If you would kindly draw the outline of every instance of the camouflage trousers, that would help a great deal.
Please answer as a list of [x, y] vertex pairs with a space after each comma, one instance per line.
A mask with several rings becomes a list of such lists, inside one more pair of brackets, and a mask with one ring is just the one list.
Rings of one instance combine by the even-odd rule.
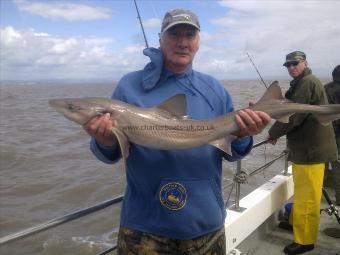
[[226, 255], [226, 245], [225, 232], [224, 228], [212, 233], [190, 240], [185, 240], [171, 239], [142, 232], [121, 227], [120, 228], [118, 238], [118, 255], [190, 255]]

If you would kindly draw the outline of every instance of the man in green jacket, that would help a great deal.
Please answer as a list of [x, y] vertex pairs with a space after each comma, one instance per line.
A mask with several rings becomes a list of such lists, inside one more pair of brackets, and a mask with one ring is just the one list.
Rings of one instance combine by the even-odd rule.
[[[321, 125], [313, 114], [308, 113], [304, 114], [299, 113], [290, 117], [289, 123], [285, 123], [275, 122], [269, 131], [269, 137], [274, 145], [279, 137], [286, 135], [287, 139], [287, 146], [289, 150], [288, 160], [292, 162], [292, 166], [294, 185], [294, 190], [292, 219], [294, 238], [294, 242], [288, 245], [284, 248], [284, 252], [289, 255], [300, 254], [313, 249], [317, 239], [318, 228], [320, 219], [320, 205], [325, 165], [325, 162], [337, 160], [337, 151], [333, 129], [331, 125], [325, 126]], [[294, 51], [286, 56], [286, 60], [283, 65], [287, 68], [289, 74], [293, 79], [288, 90], [285, 95], [286, 98], [294, 102], [299, 103], [317, 105], [327, 104], [327, 97], [324, 88], [319, 80], [312, 73], [308, 66], [305, 53], [298, 51]]]
[[[333, 82], [331, 82], [325, 85], [325, 88], [329, 103], [332, 104], [340, 104], [340, 65], [339, 65], [332, 71]], [[338, 205], [340, 205], [340, 164], [339, 160], [336, 160], [331, 162], [332, 172], [331, 177], [333, 181], [333, 185], [335, 192], [335, 197], [337, 206]], [[340, 120], [333, 121], [333, 125], [336, 137], [336, 141], [338, 150], [338, 158], [340, 155]]]

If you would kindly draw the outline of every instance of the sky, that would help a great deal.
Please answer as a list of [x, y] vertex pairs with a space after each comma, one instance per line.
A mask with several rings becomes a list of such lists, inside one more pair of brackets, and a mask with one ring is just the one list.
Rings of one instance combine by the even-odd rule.
[[[295, 1], [291, 0], [281, 1], [269, 0], [259, 1], [255, 0], [249, 1], [185, 0], [179, 1], [171, 0], [136, 0], [150, 47], [158, 47], [158, 35], [165, 12], [177, 8], [189, 9], [198, 15], [201, 26], [201, 44], [193, 64], [194, 69], [214, 76], [219, 79], [258, 79], [258, 76], [247, 55], [249, 54], [264, 79], [291, 79], [282, 65], [286, 54], [295, 50], [300, 50], [306, 52], [309, 65], [315, 74], [321, 78], [331, 78], [331, 73], [335, 66], [340, 64], [340, 1]], [[149, 60], [143, 53], [145, 44], [133, 0], [4, 0], [0, 0], [0, 81], [15, 80], [43, 80], [50, 79], [73, 80], [118, 80], [126, 73], [142, 69]]]

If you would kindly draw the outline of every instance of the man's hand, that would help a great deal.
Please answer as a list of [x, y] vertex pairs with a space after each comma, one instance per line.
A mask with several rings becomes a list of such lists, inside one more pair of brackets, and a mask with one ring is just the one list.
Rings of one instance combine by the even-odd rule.
[[112, 130], [114, 127], [114, 125], [109, 113], [107, 113], [103, 115], [98, 117], [95, 117], [83, 125], [84, 130], [92, 137], [96, 139], [97, 142], [105, 146], [113, 146], [117, 144], [117, 139]]
[[240, 129], [240, 130], [232, 134], [239, 137], [252, 136], [261, 133], [266, 126], [267, 126], [271, 119], [269, 115], [267, 113], [259, 111], [253, 111], [249, 109], [245, 109], [238, 112], [239, 113], [235, 116], [235, 120]]

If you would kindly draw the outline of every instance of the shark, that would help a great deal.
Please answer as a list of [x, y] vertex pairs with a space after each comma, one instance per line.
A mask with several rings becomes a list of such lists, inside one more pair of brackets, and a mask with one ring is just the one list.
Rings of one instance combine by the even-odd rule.
[[[122, 153], [122, 157], [126, 160], [129, 154], [129, 147], [131, 143], [154, 149], [164, 150], [187, 149], [201, 146], [209, 144], [216, 147], [226, 153], [230, 154], [231, 148], [231, 141], [236, 138], [231, 134], [239, 130], [235, 117], [238, 112], [247, 108], [234, 111], [224, 115], [205, 120], [197, 120], [188, 118], [186, 111], [186, 98], [184, 94], [177, 94], [160, 104], [150, 108], [142, 108], [121, 101], [104, 98], [69, 98], [53, 99], [49, 100], [50, 106], [70, 120], [82, 125], [86, 124], [90, 119], [104, 114], [109, 113], [114, 125], [112, 131], [117, 138]], [[268, 88], [259, 100], [248, 108], [254, 111], [262, 111], [267, 113], [271, 118], [284, 123], [288, 123], [291, 115], [298, 113], [307, 113], [314, 114], [321, 124], [326, 125], [337, 119], [340, 119], [340, 104], [314, 105], [294, 103], [284, 98], [280, 87], [277, 81], [274, 81]]]

